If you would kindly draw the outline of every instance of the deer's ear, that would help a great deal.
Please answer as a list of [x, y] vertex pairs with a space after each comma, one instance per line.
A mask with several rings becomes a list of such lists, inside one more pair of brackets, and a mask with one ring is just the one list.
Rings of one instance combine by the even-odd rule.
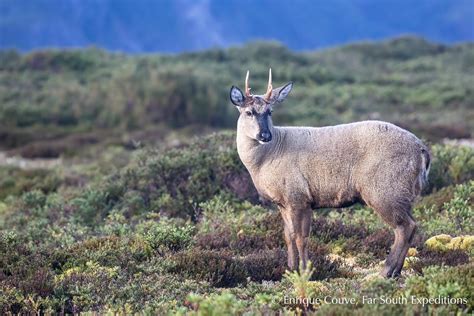
[[283, 102], [287, 97], [292, 89], [293, 85], [293, 82], [290, 82], [285, 85], [281, 87], [276, 89], [276, 101], [279, 102]]
[[245, 97], [242, 91], [238, 88], [234, 86], [233, 85], [230, 91], [230, 99], [233, 104], [240, 107], [244, 106], [245, 101]]

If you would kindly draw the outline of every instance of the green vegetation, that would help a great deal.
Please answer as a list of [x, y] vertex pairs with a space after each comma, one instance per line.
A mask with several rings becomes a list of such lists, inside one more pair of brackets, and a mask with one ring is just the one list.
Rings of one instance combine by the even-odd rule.
[[[467, 297], [470, 302], [451, 305], [388, 305], [391, 312], [451, 311], [472, 310], [472, 286], [459, 276], [472, 272], [472, 249], [432, 250], [423, 242], [434, 234], [448, 233], [454, 236], [472, 234], [472, 204], [474, 180], [456, 186], [454, 178], [443, 182], [444, 188], [424, 197], [414, 211], [422, 226], [413, 245], [419, 252], [402, 279], [397, 281], [373, 280], [393, 239], [392, 232], [383, 225], [369, 209], [359, 206], [341, 210], [329, 210], [314, 214], [313, 230], [310, 240], [310, 258], [315, 267], [300, 275], [295, 272], [285, 274], [286, 255], [282, 235], [282, 225], [278, 213], [258, 205], [253, 187], [235, 152], [234, 133], [223, 132], [202, 137], [183, 147], [161, 150], [139, 149], [126, 167], [112, 172], [106, 177], [93, 180], [85, 187], [72, 186], [62, 179], [54, 188], [30, 190], [16, 194], [14, 190], [0, 205], [0, 249], [3, 254], [0, 264], [1, 312], [60, 312], [105, 311], [127, 313], [140, 311], [185, 313], [190, 312], [207, 315], [229, 312], [265, 313], [278, 310], [315, 312], [348, 313], [355, 308], [359, 314], [378, 312], [382, 306], [357, 303], [354, 307], [345, 305], [285, 303], [285, 297], [321, 298], [326, 296], [353, 297], [358, 300], [364, 295], [398, 297], [450, 295], [459, 298]], [[441, 205], [435, 194], [451, 191]], [[444, 160], [435, 158], [449, 165], [439, 167], [449, 169], [458, 159]], [[435, 271], [443, 274], [443, 278], [437, 278]], [[435, 153], [452, 148], [446, 146]]]
[[[281, 124], [326, 125], [365, 119], [385, 119], [399, 124], [428, 139], [468, 137], [474, 132], [474, 78], [474, 46], [470, 43], [453, 46], [434, 44], [418, 38], [404, 37], [381, 43], [361, 43], [315, 52], [295, 53], [276, 43], [254, 43], [241, 47], [175, 55], [155, 55], [133, 56], [109, 53], [95, 49], [63, 51], [40, 51], [22, 55], [14, 51], [0, 51], [0, 140], [2, 145], [10, 148], [21, 147], [20, 151], [23, 155], [42, 156], [56, 156], [77, 151], [77, 145], [96, 143], [106, 138], [122, 141], [119, 136], [139, 130], [149, 132], [132, 136], [136, 139], [149, 139], [152, 134], [159, 138], [163, 135], [163, 128], [177, 128], [191, 126], [206, 126], [215, 128], [234, 127], [236, 114], [228, 99], [228, 90], [232, 84], [242, 86], [246, 69], [250, 69], [253, 91], [264, 91], [269, 66], [273, 68], [275, 83], [284, 83], [291, 80], [296, 83], [291, 99], [275, 113], [275, 121]], [[42, 139], [41, 151], [30, 143]]]
[[[229, 314], [305, 314], [340, 315], [459, 314], [473, 312], [473, 247], [474, 148], [432, 143], [433, 158], [429, 185], [413, 210], [419, 225], [402, 278], [395, 280], [380, 279], [377, 274], [393, 240], [393, 234], [369, 208], [359, 205], [343, 209], [325, 209], [314, 213], [309, 248], [312, 266], [298, 272], [286, 272], [286, 253], [280, 216], [274, 206], [263, 205], [235, 149], [235, 132], [210, 131], [235, 126], [235, 111], [227, 100], [228, 87], [239, 82], [247, 68], [251, 69], [253, 90], [263, 89], [269, 64], [278, 83], [293, 79], [297, 84], [292, 100], [275, 112], [275, 122], [318, 125], [372, 118], [392, 120], [434, 141], [444, 137], [471, 137], [473, 129], [473, 87], [474, 48], [471, 43], [454, 46], [435, 45], [416, 38], [403, 38], [382, 43], [353, 45], [314, 53], [294, 53], [274, 43], [254, 43], [243, 47], [172, 56], [127, 56], [94, 50], [36, 52], [24, 55], [9, 51], [0, 52], [0, 146], [10, 153], [31, 157], [61, 157], [49, 166], [28, 159], [29, 164], [8, 164], [0, 158], [0, 314], [36, 313], [41, 314], [92, 312], [126, 314], [224, 315]], [[362, 298], [408, 299], [408, 304], [367, 304]], [[454, 300], [449, 304], [424, 301], [428, 298], [449, 297]], [[331, 299], [355, 300], [351, 304], [331, 303]]]

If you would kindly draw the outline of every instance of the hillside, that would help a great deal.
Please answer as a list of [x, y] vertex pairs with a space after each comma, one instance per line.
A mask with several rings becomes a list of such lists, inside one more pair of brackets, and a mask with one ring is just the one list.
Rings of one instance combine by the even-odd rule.
[[[7, 149], [22, 147], [40, 140], [56, 139], [49, 153], [23, 152], [29, 156], [57, 156], [68, 150], [68, 145], [100, 142], [103, 138], [126, 134], [137, 140], [158, 137], [171, 128], [190, 128], [197, 130], [204, 128], [235, 128], [236, 112], [228, 100], [228, 90], [232, 84], [242, 86], [246, 69], [251, 69], [251, 83], [255, 92], [264, 89], [268, 68], [273, 67], [275, 84], [282, 84], [291, 80], [295, 82], [295, 88], [289, 101], [276, 110], [274, 120], [278, 124], [308, 125], [319, 126], [368, 119], [381, 119], [391, 121], [409, 129], [428, 139], [437, 140], [444, 137], [455, 138], [469, 138], [474, 130], [474, 78], [474, 46], [470, 44], [450, 46], [432, 43], [419, 38], [407, 37], [377, 43], [359, 43], [327, 50], [297, 54], [276, 43], [253, 43], [246, 46], [175, 55], [153, 55], [133, 56], [109, 53], [94, 49], [66, 51], [39, 51], [25, 54], [9, 51], [0, 51], [0, 146]], [[58, 144], [58, 139], [68, 140]]]

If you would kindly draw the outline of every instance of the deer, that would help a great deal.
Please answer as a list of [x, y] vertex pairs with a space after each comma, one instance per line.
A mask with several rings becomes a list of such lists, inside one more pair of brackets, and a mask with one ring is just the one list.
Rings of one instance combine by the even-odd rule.
[[412, 133], [393, 124], [384, 121], [370, 120], [324, 127], [274, 127], [272, 120], [272, 109], [285, 100], [293, 88], [293, 81], [274, 89], [272, 85], [272, 73], [270, 67], [267, 91], [262, 95], [255, 95], [250, 92], [248, 70], [245, 79], [245, 93], [235, 86], [230, 88], [230, 100], [239, 112], [236, 139], [238, 155], [248, 172], [257, 191], [262, 198], [276, 204], [283, 220], [284, 234], [288, 257], [288, 267], [294, 271], [299, 263], [305, 268], [308, 261], [308, 246], [313, 210], [324, 208], [343, 208], [359, 203], [369, 206], [394, 230], [395, 239], [380, 274], [388, 278], [399, 277], [411, 242], [417, 226], [412, 214], [413, 203], [420, 194], [428, 179], [431, 157], [428, 147]]

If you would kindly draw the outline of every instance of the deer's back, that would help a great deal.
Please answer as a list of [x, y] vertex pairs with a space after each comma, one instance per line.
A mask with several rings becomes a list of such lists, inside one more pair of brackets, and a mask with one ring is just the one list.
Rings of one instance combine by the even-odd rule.
[[262, 168], [255, 184], [260, 193], [280, 204], [301, 202], [316, 207], [335, 207], [344, 206], [362, 200], [364, 194], [380, 191], [382, 186], [393, 185], [395, 191], [406, 192], [412, 185], [420, 171], [421, 159], [420, 152], [424, 146], [418, 138], [409, 132], [389, 123], [377, 121], [362, 122], [318, 128], [304, 127], [287, 127], [279, 128], [281, 135], [281, 152]]

